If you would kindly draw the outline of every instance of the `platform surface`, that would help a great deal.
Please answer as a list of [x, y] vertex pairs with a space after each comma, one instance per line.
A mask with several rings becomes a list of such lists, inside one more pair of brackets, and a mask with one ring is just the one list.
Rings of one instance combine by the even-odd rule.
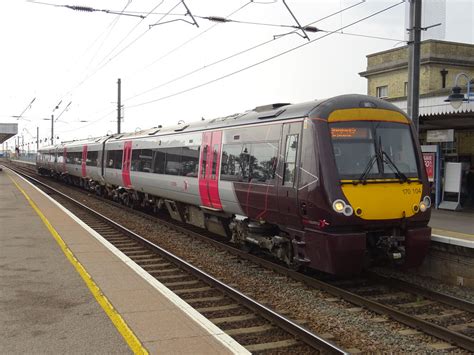
[[432, 228], [432, 239], [433, 241], [461, 246], [469, 248], [474, 248], [474, 211], [462, 211], [458, 212], [441, 210], [437, 210], [432, 210], [431, 220], [429, 224]]
[[[8, 169], [4, 169], [0, 174], [0, 291], [0, 353], [128, 353], [139, 351], [161, 354], [175, 353], [186, 354], [206, 353], [212, 354], [248, 353], [247, 351], [158, 282], [145, 274], [143, 270], [94, 232], [85, 227], [34, 187]], [[85, 270], [113, 309], [112, 314], [90, 290], [89, 285], [79, 274], [75, 265], [66, 258], [65, 253], [20, 190], [26, 193], [62, 239], [80, 264]], [[116, 317], [122, 320], [128, 332], [123, 330]], [[135, 341], [130, 341], [130, 336], [135, 337]]]
[[8, 176], [6, 169], [0, 174], [0, 354], [36, 353], [68, 353], [72, 350], [83, 353], [95, 353], [99, 351], [106, 353], [131, 353], [128, 346], [94, 298], [82, 279], [64, 255], [48, 230], [22, 194], [14, 185]]

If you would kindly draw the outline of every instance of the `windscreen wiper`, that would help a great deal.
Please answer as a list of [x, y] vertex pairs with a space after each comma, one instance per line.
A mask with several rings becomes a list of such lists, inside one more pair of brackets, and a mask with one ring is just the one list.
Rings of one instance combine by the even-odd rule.
[[362, 184], [366, 184], [367, 180], [367, 177], [375, 162], [377, 161], [378, 155], [376, 152], [370, 159], [366, 167], [363, 172], [357, 180], [354, 180], [355, 183], [361, 182]]
[[406, 175], [399, 170], [399, 169], [389, 156], [385, 151], [381, 150], [382, 161], [386, 163], [394, 172], [397, 178], [398, 178], [403, 181], [401, 182], [405, 182], [409, 181]]

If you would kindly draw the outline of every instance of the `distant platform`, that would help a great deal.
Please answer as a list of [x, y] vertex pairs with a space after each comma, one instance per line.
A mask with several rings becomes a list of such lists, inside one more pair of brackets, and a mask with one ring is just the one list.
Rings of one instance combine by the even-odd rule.
[[18, 124], [16, 123], [0, 123], [0, 144], [1, 144], [12, 137], [18, 134]]

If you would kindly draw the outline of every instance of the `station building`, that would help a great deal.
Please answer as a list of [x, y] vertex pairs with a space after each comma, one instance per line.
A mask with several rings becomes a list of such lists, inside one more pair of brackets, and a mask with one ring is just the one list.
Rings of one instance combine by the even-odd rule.
[[[474, 45], [470, 44], [429, 39], [421, 42], [420, 59], [419, 142], [424, 146], [437, 145], [440, 152], [440, 172], [441, 182], [445, 180], [447, 162], [457, 162], [461, 163], [460, 203], [463, 208], [474, 208], [474, 92]], [[407, 112], [408, 72], [408, 47], [405, 46], [367, 55], [367, 69], [359, 74], [368, 80], [367, 91], [368, 95], [379, 97], [391, 102]], [[453, 107], [452, 102], [446, 102], [454, 86], [460, 87], [465, 99], [459, 102], [459, 108]], [[473, 96], [468, 97], [469, 88]], [[446, 187], [441, 184], [441, 189]]]

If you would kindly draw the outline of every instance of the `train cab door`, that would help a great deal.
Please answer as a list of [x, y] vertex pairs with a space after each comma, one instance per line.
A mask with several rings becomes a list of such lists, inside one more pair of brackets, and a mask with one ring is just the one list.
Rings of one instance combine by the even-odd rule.
[[87, 145], [84, 145], [82, 151], [82, 159], [81, 163], [82, 173], [82, 177], [86, 177], [87, 175], [86, 163], [87, 159], [87, 152], [88, 150]]
[[199, 189], [202, 207], [214, 210], [221, 210], [222, 206], [219, 195], [218, 184], [220, 169], [222, 131], [216, 131], [212, 132], [207, 132], [203, 133], [200, 161], [199, 176]]
[[131, 187], [130, 168], [131, 164], [132, 148], [132, 141], [124, 141], [124, 146], [122, 158], [122, 178], [124, 187]]
[[297, 192], [299, 168], [302, 123], [288, 123], [283, 125], [281, 145], [280, 148], [281, 155], [280, 156], [281, 161], [278, 170], [278, 206], [282, 222], [287, 225], [298, 226], [300, 223]]

